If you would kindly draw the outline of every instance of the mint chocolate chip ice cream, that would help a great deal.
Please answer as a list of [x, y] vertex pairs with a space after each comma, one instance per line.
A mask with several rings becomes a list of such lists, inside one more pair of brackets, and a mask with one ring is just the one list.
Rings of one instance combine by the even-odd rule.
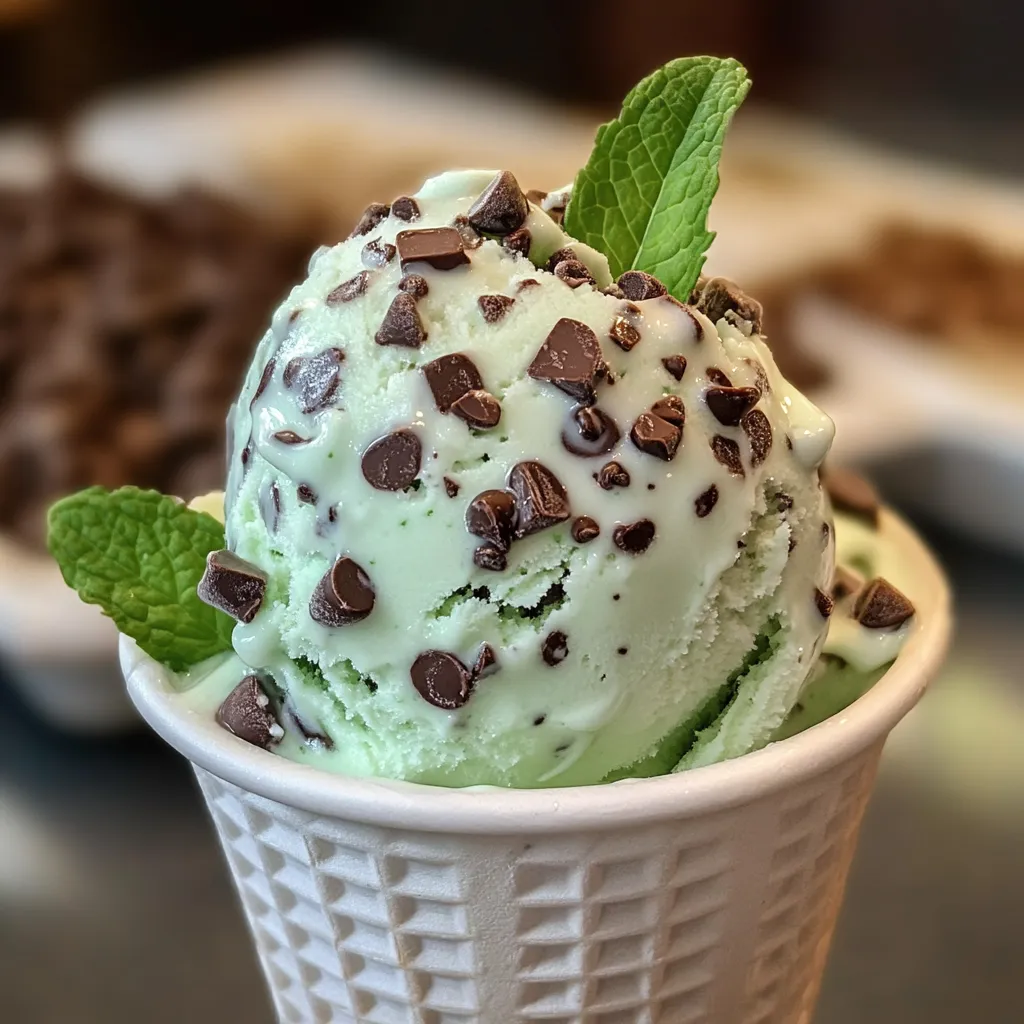
[[[612, 775], [740, 754], [766, 743], [792, 709], [823, 644], [831, 608], [833, 537], [817, 472], [832, 439], [832, 423], [781, 377], [761, 336], [759, 305], [722, 279], [699, 282], [687, 305], [669, 296], [655, 276], [632, 270], [613, 280], [606, 258], [563, 232], [557, 204], [530, 202], [509, 173], [467, 171], [431, 178], [416, 195], [369, 208], [349, 239], [313, 256], [308, 279], [285, 300], [261, 342], [231, 419], [231, 467], [226, 497], [226, 546], [249, 566], [235, 566], [240, 608], [233, 647], [277, 710], [276, 750], [300, 758], [307, 747], [337, 771], [451, 785], [541, 786], [595, 783]], [[219, 608], [230, 602], [232, 561], [210, 559]], [[252, 579], [264, 579], [259, 608], [252, 611]]]

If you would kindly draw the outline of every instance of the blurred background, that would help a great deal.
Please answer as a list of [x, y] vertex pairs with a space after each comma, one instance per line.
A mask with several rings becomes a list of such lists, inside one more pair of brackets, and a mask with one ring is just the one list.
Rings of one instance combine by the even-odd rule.
[[767, 333], [784, 371], [837, 419], [837, 459], [865, 470], [930, 539], [946, 563], [959, 596], [959, 633], [944, 677], [887, 748], [879, 789], [870, 808], [818, 1013], [818, 1024], [1010, 1024], [1023, 1020], [1024, 804], [1024, 316], [1024, 7], [1009, 0], [824, 0], [592, 3], [565, 8], [485, 6], [471, 0], [389, 0], [375, 4], [209, 0], [144, 5], [126, 0], [0, 0], [0, 802], [0, 1018], [13, 1024], [271, 1021], [257, 967], [187, 765], [139, 729], [119, 690], [111, 631], [68, 595], [42, 552], [42, 511], [55, 496], [91, 483], [138, 483], [189, 496], [221, 484], [223, 414], [263, 323], [318, 244], [341, 239], [365, 204], [413, 190], [425, 175], [451, 165], [510, 167], [527, 188], [563, 186], [588, 154], [594, 130], [636, 80], [673, 55], [704, 52], [740, 57], [756, 83], [726, 145], [709, 270], [734, 277], [765, 302]]

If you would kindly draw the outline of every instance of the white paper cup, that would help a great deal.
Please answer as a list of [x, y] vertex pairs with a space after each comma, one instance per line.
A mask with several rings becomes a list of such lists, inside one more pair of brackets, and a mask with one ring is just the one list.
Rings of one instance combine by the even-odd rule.
[[884, 526], [905, 551], [918, 610], [916, 627], [901, 657], [871, 691], [840, 715], [791, 739], [729, 762], [661, 778], [558, 790], [453, 790], [385, 780], [344, 778], [294, 763], [240, 741], [207, 719], [181, 709], [164, 669], [123, 639], [121, 655], [130, 695], [152, 728], [192, 761], [242, 900], [280, 1021], [391, 1024], [697, 1024], [803, 1024], [810, 1020], [859, 827], [886, 736], [918, 699], [941, 662], [950, 630], [949, 596], [943, 575], [919, 540], [902, 523], [888, 516]]

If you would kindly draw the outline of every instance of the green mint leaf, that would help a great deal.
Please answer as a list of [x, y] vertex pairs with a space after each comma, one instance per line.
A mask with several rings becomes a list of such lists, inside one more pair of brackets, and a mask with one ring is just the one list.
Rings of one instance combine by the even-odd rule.
[[207, 553], [224, 547], [224, 527], [208, 514], [197, 512], [158, 492], [125, 487], [113, 492], [94, 486], [57, 502], [50, 510], [48, 520], [48, 546], [66, 581], [85, 602], [99, 605], [123, 633], [132, 637], [147, 654], [178, 672], [217, 653], [231, 649], [232, 618], [200, 602], [195, 589], [203, 573]]
[[718, 167], [725, 130], [751, 85], [743, 66], [734, 60], [704, 56], [675, 59], [639, 83], [626, 97], [620, 117], [598, 128], [592, 155], [577, 176], [565, 217], [565, 229], [571, 236], [605, 253], [615, 277], [632, 268], [652, 273], [679, 299], [686, 302], [703, 266], [705, 253], [715, 235], [707, 230], [707, 214], [719, 184]]

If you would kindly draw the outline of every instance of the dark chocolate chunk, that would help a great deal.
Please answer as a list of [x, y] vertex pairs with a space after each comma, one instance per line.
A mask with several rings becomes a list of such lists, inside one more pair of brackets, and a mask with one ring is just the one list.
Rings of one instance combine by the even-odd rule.
[[736, 442], [721, 435], [715, 435], [710, 442], [710, 446], [716, 460], [730, 471], [734, 475], [741, 477], [746, 475], [742, 464], [739, 446]]
[[858, 592], [863, 584], [864, 580], [856, 574], [842, 566], [836, 565], [831, 591], [831, 595], [836, 602]]
[[593, 404], [596, 396], [596, 380], [607, 370], [597, 337], [587, 325], [569, 318], [562, 318], [554, 326], [528, 368], [529, 375], [535, 379], [550, 382], [561, 390], [587, 405]]
[[448, 476], [444, 476], [443, 481], [446, 493], [449, 498], [455, 498], [459, 493], [461, 488], [459, 483]]
[[530, 250], [532, 243], [532, 237], [530, 232], [526, 227], [521, 227], [505, 236], [501, 241], [502, 247], [508, 252], [519, 255], [525, 258], [529, 258]]
[[492, 428], [499, 422], [501, 415], [501, 406], [498, 400], [487, 391], [478, 389], [469, 391], [452, 403], [451, 412], [466, 422], [475, 429], [484, 430]]
[[626, 298], [632, 301], [639, 301], [664, 296], [668, 292], [663, 284], [651, 274], [637, 270], [629, 270], [620, 276], [617, 283]]
[[514, 304], [515, 299], [499, 294], [490, 294], [480, 296], [477, 301], [480, 310], [486, 322], [492, 324], [497, 322], [503, 318]]
[[621, 349], [628, 352], [632, 350], [641, 339], [640, 332], [628, 318], [618, 315], [614, 319], [609, 332], [610, 339]]
[[224, 612], [239, 622], [250, 623], [259, 610], [266, 592], [267, 576], [261, 569], [227, 550], [211, 551], [207, 556], [205, 570], [196, 590], [198, 597], [205, 603]]
[[504, 571], [507, 567], [507, 552], [492, 544], [484, 544], [476, 548], [473, 555], [474, 564], [483, 569], [499, 572]]
[[548, 259], [545, 269], [550, 273], [554, 273], [556, 266], [561, 262], [568, 260], [578, 260], [577, 253], [570, 247], [566, 246], [556, 250]]
[[662, 358], [662, 364], [668, 372], [675, 380], [680, 381], [685, 373], [687, 362], [686, 358], [680, 354]]
[[683, 427], [685, 420], [685, 411], [682, 399], [677, 395], [670, 394], [659, 400], [652, 405], [650, 413], [669, 423], [679, 427]]
[[818, 588], [814, 588], [814, 599], [816, 607], [823, 618], [830, 617], [834, 608], [834, 599]]
[[398, 286], [400, 290], [412, 296], [416, 299], [420, 299], [426, 296], [429, 291], [429, 285], [425, 278], [417, 274], [406, 274], [400, 280]]
[[590, 516], [583, 515], [578, 517], [573, 521], [571, 529], [571, 534], [574, 540], [580, 544], [585, 544], [590, 542], [597, 538], [600, 534], [600, 525]]
[[352, 301], [366, 292], [369, 281], [369, 272], [364, 270], [336, 287], [326, 296], [325, 303], [330, 306], [346, 303]]
[[704, 518], [709, 515], [717, 503], [719, 496], [717, 485], [712, 484], [695, 499], [695, 511], [698, 518]]
[[280, 443], [290, 446], [308, 444], [312, 438], [304, 437], [289, 429], [276, 431], [271, 437]]
[[455, 402], [470, 391], [483, 390], [483, 381], [475, 365], [469, 357], [460, 353], [452, 353], [438, 358], [422, 367], [439, 412], [446, 413], [451, 409]]
[[353, 237], [366, 235], [380, 224], [390, 214], [390, 209], [387, 205], [378, 203], [371, 203], [364, 212], [351, 233], [349, 237]]
[[698, 281], [699, 293], [695, 292], [691, 297], [692, 304], [714, 324], [731, 312], [739, 319], [750, 323], [753, 333], [760, 334], [762, 327], [762, 307], [758, 302], [747, 295], [732, 282], [727, 279], [719, 277], [705, 281], [702, 286]]
[[569, 452], [584, 457], [600, 456], [612, 450], [620, 440], [621, 434], [618, 427], [610, 416], [595, 406], [580, 406], [573, 410], [570, 422], [562, 432], [562, 443]]
[[759, 389], [752, 387], [732, 387], [714, 386], [707, 389], [705, 399], [708, 408], [719, 422], [727, 426], [737, 426], [745, 413], [752, 409], [760, 399], [761, 395]]
[[880, 500], [878, 493], [870, 482], [850, 470], [829, 466], [822, 472], [822, 481], [835, 509], [856, 516], [877, 528], [879, 518]]
[[717, 367], [712, 366], [705, 369], [705, 375], [709, 381], [716, 385], [723, 387], [732, 387], [731, 381], [725, 373]]
[[383, 346], [397, 346], [417, 348], [426, 340], [427, 334], [417, 308], [415, 296], [405, 291], [400, 291], [393, 300], [375, 336], [376, 344]]
[[509, 486], [516, 499], [516, 535], [521, 538], [569, 519], [571, 513], [565, 488], [554, 474], [540, 462], [527, 461], [516, 464], [509, 473]]
[[250, 404], [250, 408], [262, 396], [269, 384], [274, 372], [276, 365], [276, 359], [271, 358], [265, 366]]
[[492, 180], [470, 208], [467, 215], [468, 222], [478, 231], [499, 235], [507, 235], [522, 226], [529, 213], [528, 203], [514, 176], [508, 171], [501, 171]]
[[478, 248], [483, 242], [483, 238], [472, 226], [466, 216], [460, 214], [455, 217], [453, 221], [453, 226], [459, 233], [463, 241], [464, 248], [468, 250]]
[[473, 678], [468, 668], [454, 655], [448, 652], [428, 649], [416, 657], [410, 671], [412, 682], [417, 691], [428, 703], [445, 710], [454, 710], [464, 705], [471, 695]]
[[412, 197], [402, 196], [395, 200], [391, 206], [391, 211], [392, 215], [403, 221], [409, 222], [420, 218], [420, 209], [416, 201]]
[[610, 490], [616, 487], [628, 487], [631, 481], [628, 471], [619, 462], [611, 461], [602, 466], [598, 473], [594, 474], [595, 478], [602, 489]]
[[543, 659], [546, 664], [553, 667], [565, 660], [569, 653], [568, 640], [567, 635], [562, 631], [553, 631], [547, 635], [542, 644], [541, 653]]
[[681, 426], [669, 422], [649, 412], [638, 417], [631, 430], [630, 437], [633, 443], [639, 450], [665, 461], [671, 461], [677, 452], [682, 436]]
[[362, 568], [351, 558], [343, 556], [337, 559], [333, 565], [325, 574], [315, 588], [309, 602], [309, 614], [314, 621], [324, 626], [339, 627], [360, 621], [370, 615], [375, 603], [375, 592], [369, 577]]
[[501, 550], [507, 551], [512, 542], [515, 529], [516, 509], [514, 496], [506, 491], [494, 489], [480, 493], [471, 501], [466, 513], [466, 528], [472, 535], [482, 538]]
[[362, 456], [361, 465], [363, 476], [373, 488], [384, 491], [400, 491], [412, 485], [421, 468], [422, 456], [422, 446], [417, 434], [408, 428], [397, 429], [375, 441], [367, 447]]
[[499, 668], [496, 652], [490, 644], [482, 643], [472, 670], [472, 677], [474, 681], [494, 674]]
[[392, 261], [396, 254], [396, 247], [389, 243], [384, 243], [378, 238], [367, 243], [363, 248], [361, 254], [363, 265], [371, 269], [379, 269]]
[[573, 290], [585, 284], [595, 285], [594, 279], [588, 268], [580, 261], [575, 259], [559, 261], [553, 270], [554, 276], [561, 280]]
[[256, 675], [247, 675], [226, 697], [216, 712], [216, 722], [235, 736], [255, 746], [267, 748], [282, 737], [283, 732], [270, 709], [270, 701]]
[[286, 366], [283, 375], [285, 388], [298, 390], [299, 403], [303, 412], [309, 414], [325, 409], [333, 403], [341, 382], [340, 368], [345, 356], [339, 348], [329, 348], [313, 356], [292, 358]]
[[296, 490], [298, 501], [301, 503], [315, 505], [318, 499], [316, 492], [309, 484], [303, 483], [299, 483]]
[[401, 265], [404, 271], [410, 263], [424, 262], [438, 270], [447, 271], [468, 263], [469, 258], [465, 251], [462, 237], [456, 228], [443, 227], [435, 228], [405, 230], [398, 233], [396, 240]]
[[771, 451], [773, 440], [771, 425], [766, 415], [760, 409], [753, 409], [742, 416], [741, 425], [749, 440], [751, 449], [751, 463], [754, 468], [763, 463]]
[[259, 501], [261, 516], [269, 533], [276, 533], [279, 524], [281, 509], [281, 500], [279, 487], [276, 482], [271, 482], [269, 486], [265, 486], [261, 489]]
[[645, 518], [630, 524], [618, 524], [613, 532], [613, 540], [616, 546], [626, 553], [637, 554], [645, 552], [654, 540], [656, 531], [655, 524], [650, 520]]
[[629, 647], [624, 646], [620, 646], [622, 647], [617, 648], [617, 652], [620, 656], [624, 656], [628, 654]]
[[854, 618], [863, 626], [874, 629], [895, 628], [907, 621], [915, 612], [914, 606], [908, 598], [884, 578], [878, 577], [868, 583], [856, 600], [853, 611]]

